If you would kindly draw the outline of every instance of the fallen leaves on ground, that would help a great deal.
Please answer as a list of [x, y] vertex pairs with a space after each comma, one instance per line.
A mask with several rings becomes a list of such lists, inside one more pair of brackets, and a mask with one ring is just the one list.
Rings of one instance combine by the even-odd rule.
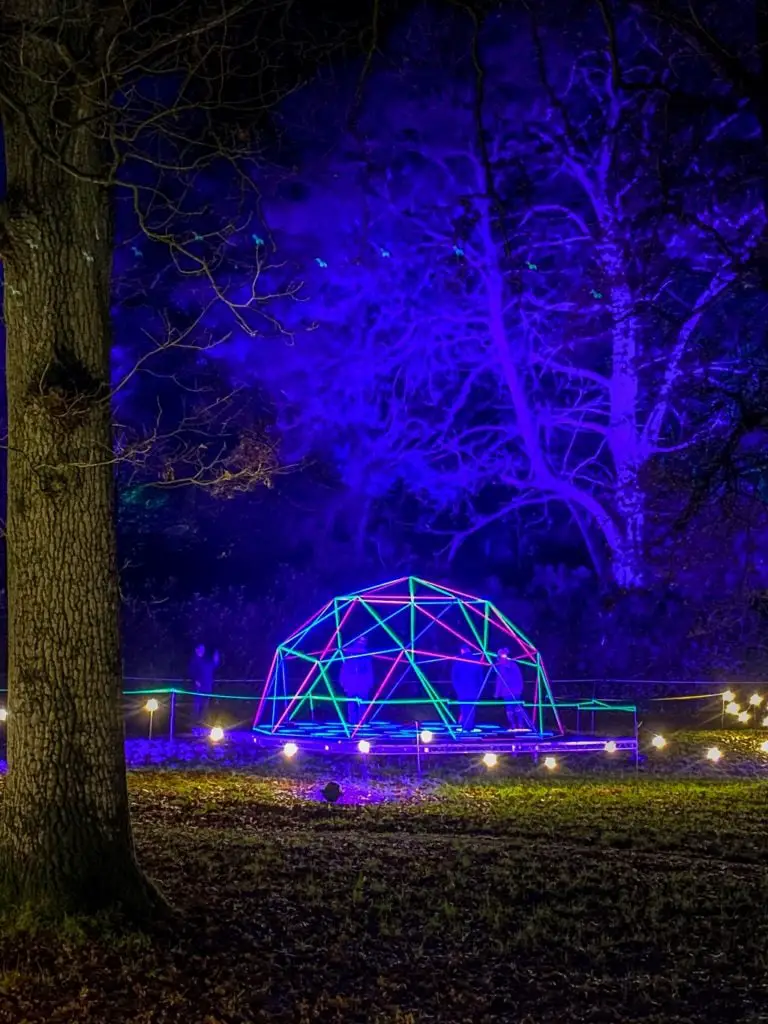
[[73, 926], [48, 936], [0, 938], [0, 1024], [358, 1024], [573, 1024], [577, 1022], [673, 1024], [764, 1021], [768, 959], [768, 845], [766, 839], [768, 780], [723, 778], [676, 780], [650, 777], [480, 778], [411, 792], [407, 801], [328, 806], [314, 799], [315, 788], [297, 778], [271, 779], [235, 772], [143, 772], [130, 776], [136, 832], [142, 863], [182, 914], [180, 925], [157, 935], [91, 938]]

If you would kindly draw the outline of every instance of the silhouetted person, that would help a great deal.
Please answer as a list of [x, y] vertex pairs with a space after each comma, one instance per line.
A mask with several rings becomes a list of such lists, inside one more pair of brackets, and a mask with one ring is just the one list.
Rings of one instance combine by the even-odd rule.
[[498, 653], [497, 669], [495, 687], [495, 699], [505, 701], [505, 711], [510, 728], [515, 729], [530, 728], [522, 705], [524, 689], [524, 681], [522, 671], [518, 663], [510, 657], [508, 648], [501, 648]]
[[462, 730], [471, 731], [474, 727], [477, 705], [482, 693], [485, 679], [485, 669], [478, 655], [467, 645], [461, 647], [458, 658], [453, 660], [452, 669], [452, 685], [459, 703], [458, 722]]
[[365, 706], [373, 695], [374, 679], [372, 658], [367, 654], [367, 642], [364, 636], [350, 644], [341, 666], [339, 683], [344, 695], [347, 699], [347, 723], [353, 726], [358, 724], [365, 710]]
[[213, 693], [215, 684], [215, 671], [219, 663], [219, 655], [216, 650], [209, 656], [204, 645], [200, 644], [195, 649], [189, 668], [189, 675], [194, 692], [193, 713], [196, 724], [203, 724], [208, 701]]

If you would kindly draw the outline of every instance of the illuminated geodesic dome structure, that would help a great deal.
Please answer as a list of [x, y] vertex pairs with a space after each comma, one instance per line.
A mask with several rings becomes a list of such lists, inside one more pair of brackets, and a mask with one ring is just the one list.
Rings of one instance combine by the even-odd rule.
[[254, 731], [273, 740], [313, 739], [313, 747], [386, 740], [390, 744], [413, 741], [414, 731], [443, 743], [466, 742], [501, 732], [529, 737], [560, 735], [564, 733], [541, 655], [527, 637], [490, 601], [414, 577], [406, 577], [333, 599], [278, 647], [255, 714]]

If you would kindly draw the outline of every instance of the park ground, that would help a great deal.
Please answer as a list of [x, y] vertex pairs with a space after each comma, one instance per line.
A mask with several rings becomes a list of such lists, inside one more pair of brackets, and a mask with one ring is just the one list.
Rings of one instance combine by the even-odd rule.
[[92, 933], [90, 924], [71, 921], [54, 932], [0, 937], [0, 1024], [39, 1022], [83, 1024], [446, 1024], [697, 1023], [768, 1022], [768, 760], [729, 750], [726, 767], [701, 764], [700, 750], [709, 740], [698, 736], [653, 770], [564, 771], [544, 779], [531, 767], [523, 773], [471, 773], [463, 780], [426, 784], [417, 789], [350, 775], [342, 783], [379, 794], [370, 803], [329, 806], [316, 799], [319, 777], [308, 783], [297, 766], [280, 778], [211, 766], [206, 771], [143, 770], [129, 776], [141, 862], [181, 913], [179, 924], [151, 936]]

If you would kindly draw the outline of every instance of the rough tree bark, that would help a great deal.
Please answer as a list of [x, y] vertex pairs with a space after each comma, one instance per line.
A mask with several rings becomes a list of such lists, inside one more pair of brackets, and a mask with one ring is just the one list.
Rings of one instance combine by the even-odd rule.
[[[68, 69], [58, 62], [62, 47], [30, 34], [18, 59], [25, 72], [10, 73], [10, 90], [23, 115], [2, 101], [8, 191], [0, 236], [4, 263], [8, 418], [8, 496], [7, 519], [9, 633], [8, 779], [0, 808], [0, 897], [38, 912], [89, 912], [120, 906], [132, 916], [149, 914], [157, 898], [137, 866], [130, 825], [120, 700], [119, 595], [115, 549], [115, 511], [109, 378], [110, 362], [109, 285], [112, 235], [109, 192], [97, 182], [107, 174], [99, 133], [89, 121], [89, 110], [104, 110], [103, 83], [53, 94]], [[61, 0], [26, 0], [23, 15], [55, 17]]]

